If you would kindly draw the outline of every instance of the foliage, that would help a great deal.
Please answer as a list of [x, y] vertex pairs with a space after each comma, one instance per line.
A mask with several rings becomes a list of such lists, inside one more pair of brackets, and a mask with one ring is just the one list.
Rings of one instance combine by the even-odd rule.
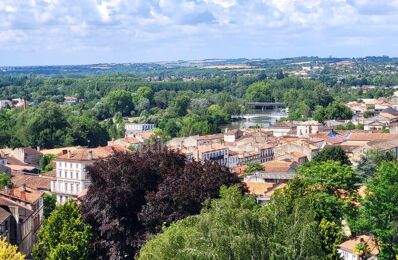
[[246, 96], [245, 96], [248, 101], [257, 102], [269, 102], [273, 101], [272, 95], [270, 87], [267, 83], [268, 82], [259, 82], [251, 85], [249, 87], [246, 92]]
[[351, 165], [351, 161], [350, 160], [344, 151], [340, 146], [332, 146], [330, 147], [326, 147], [313, 157], [312, 162], [315, 163], [326, 162], [324, 161], [332, 160], [340, 162], [342, 164]]
[[367, 185], [365, 201], [363, 203], [363, 208], [361, 208], [361, 218], [359, 221], [363, 232], [375, 235], [381, 250], [379, 257], [385, 259], [391, 259], [398, 254], [398, 218], [397, 220], [398, 212], [398, 174], [398, 162], [382, 162], [376, 173]]
[[46, 193], [43, 197], [43, 204], [44, 218], [46, 219], [49, 217], [56, 207], [56, 202], [57, 202], [55, 194], [51, 194]]
[[43, 226], [38, 233], [38, 242], [33, 249], [32, 255], [36, 259], [89, 259], [90, 252], [89, 251], [89, 241], [91, 237], [90, 226], [83, 222], [80, 211], [76, 202], [70, 200], [63, 205], [57, 207], [46, 221], [45, 221]]
[[53, 170], [51, 163], [56, 157], [55, 155], [51, 154], [45, 154], [40, 158], [39, 162], [40, 168], [42, 173], [48, 172]]
[[93, 239], [91, 245], [97, 259], [119, 258], [132, 257], [136, 254], [139, 247], [152, 232], [157, 232], [161, 226], [190, 215], [199, 213], [203, 203], [208, 199], [217, 197], [220, 186], [240, 183], [239, 179], [225, 168], [215, 163], [186, 162], [186, 157], [175, 152], [160, 148], [157, 144], [145, 147], [139, 151], [126, 154], [120, 153], [108, 159], [97, 162], [87, 168], [92, 181], [87, 193], [82, 202], [81, 207], [85, 219], [93, 228]]
[[396, 159], [393, 152], [391, 151], [383, 152], [385, 151], [375, 150], [369, 150], [363, 155], [362, 155], [360, 159], [356, 168], [359, 176], [365, 181], [369, 181], [376, 173], [377, 169], [383, 161], [396, 161]]
[[264, 207], [257, 206], [254, 198], [243, 196], [237, 186], [229, 188], [221, 187], [221, 198], [212, 201], [210, 208], [203, 209], [200, 215], [189, 217], [172, 225], [163, 232], [147, 242], [140, 252], [139, 259], [296, 259], [300, 258], [311, 259], [320, 259], [323, 255], [320, 246], [313, 214], [308, 210], [304, 201], [290, 212], [283, 200], [277, 199]]
[[3, 189], [5, 187], [11, 187], [13, 184], [11, 180], [11, 178], [9, 174], [4, 172], [2, 173], [0, 173], [0, 189]]
[[244, 170], [244, 173], [249, 174], [253, 172], [260, 171], [264, 171], [264, 166], [262, 164], [254, 162], [247, 164]]
[[17, 246], [9, 244], [6, 240], [6, 238], [5, 237], [0, 240], [0, 260], [24, 260], [25, 258], [25, 256], [19, 252]]
[[327, 120], [344, 120], [351, 119], [353, 115], [350, 109], [350, 108], [343, 104], [335, 101], [335, 102], [330, 103], [327, 107], [318, 106], [315, 111], [313, 116], [315, 120], [320, 121], [318, 122], [323, 122]]

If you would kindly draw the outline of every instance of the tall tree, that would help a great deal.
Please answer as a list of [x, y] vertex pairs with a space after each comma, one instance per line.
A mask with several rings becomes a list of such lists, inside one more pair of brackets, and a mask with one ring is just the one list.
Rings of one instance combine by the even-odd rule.
[[351, 162], [349, 158], [344, 151], [340, 146], [330, 146], [332, 147], [327, 147], [325, 148], [317, 154], [316, 154], [312, 160], [312, 162], [318, 163], [323, 162], [330, 160], [337, 161], [343, 164], [347, 165], [351, 165]]
[[257, 205], [254, 198], [244, 196], [236, 185], [228, 189], [225, 187], [221, 187], [221, 198], [211, 201], [210, 208], [203, 209], [200, 215], [189, 217], [172, 225], [163, 232], [147, 242], [140, 252], [138, 260], [148, 259], [301, 259], [319, 259], [323, 256], [313, 214], [304, 203], [294, 208], [292, 212], [288, 211], [284, 200], [273, 201], [263, 208]]
[[363, 219], [361, 219], [362, 230], [365, 232], [374, 234], [379, 244], [381, 251], [380, 257], [383, 259], [394, 259], [398, 254], [398, 173], [398, 162], [383, 162], [379, 168], [376, 175], [373, 177], [367, 185], [366, 194], [366, 198], [363, 204], [362, 213]]
[[80, 211], [76, 202], [72, 201], [68, 201], [63, 205], [57, 207], [44, 224], [38, 233], [38, 242], [33, 249], [32, 255], [36, 259], [64, 260], [71, 259], [89, 259], [90, 252], [89, 251], [89, 241], [91, 237], [90, 226], [83, 222]]
[[381, 164], [384, 161], [396, 161], [396, 159], [394, 155], [391, 151], [386, 152], [377, 150], [369, 150], [363, 155], [362, 155], [358, 163], [357, 168], [356, 168], [359, 175], [363, 180], [364, 181], [370, 181], [372, 177], [376, 174], [377, 169]]
[[203, 202], [207, 199], [217, 196], [219, 187], [224, 184], [228, 185], [238, 183], [239, 179], [227, 170], [216, 164], [209, 163], [187, 162], [185, 157], [175, 152], [164, 149], [158, 149], [156, 144], [140, 151], [127, 154], [120, 153], [108, 159], [96, 162], [93, 166], [87, 168], [92, 181], [87, 193], [83, 200], [81, 205], [84, 217], [93, 228], [93, 236], [92, 245], [97, 259], [114, 259], [131, 258], [136, 254], [137, 250], [149, 234], [158, 230], [160, 226], [191, 214], [196, 214], [200, 211]]

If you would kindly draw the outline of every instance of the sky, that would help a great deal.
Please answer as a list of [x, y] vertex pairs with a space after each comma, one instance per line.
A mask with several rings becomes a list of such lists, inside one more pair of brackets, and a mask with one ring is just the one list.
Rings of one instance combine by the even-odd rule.
[[0, 0], [0, 66], [33, 65], [87, 64], [100, 63], [125, 63], [203, 59], [208, 58], [277, 58], [303, 56], [338, 57], [356, 57], [386, 55], [398, 57], [398, 0]]

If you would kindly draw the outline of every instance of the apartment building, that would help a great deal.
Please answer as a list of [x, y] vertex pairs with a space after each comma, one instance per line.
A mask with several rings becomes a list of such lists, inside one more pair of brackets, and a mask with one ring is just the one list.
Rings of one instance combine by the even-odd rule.
[[111, 156], [117, 152], [125, 152], [126, 148], [119, 146], [109, 146], [105, 147], [100, 147], [91, 149], [89, 148], [80, 148], [73, 151], [67, 150], [63, 150], [61, 154], [55, 159], [56, 167], [56, 180], [51, 182], [51, 191], [57, 194], [57, 203], [62, 204], [71, 198], [77, 198], [78, 195], [90, 185], [90, 179], [86, 171], [86, 167], [92, 164], [97, 160], [106, 158]]

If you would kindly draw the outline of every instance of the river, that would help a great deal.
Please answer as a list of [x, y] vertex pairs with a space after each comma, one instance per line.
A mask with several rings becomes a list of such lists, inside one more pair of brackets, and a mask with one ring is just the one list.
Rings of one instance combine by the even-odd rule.
[[279, 111], [281, 110], [266, 111], [256, 110], [252, 110], [248, 113], [243, 115], [237, 116], [233, 116], [233, 121], [230, 123], [223, 126], [223, 128], [234, 129], [254, 127], [254, 126], [267, 127], [271, 124], [275, 123], [276, 121], [282, 117], [286, 117], [288, 115], [284, 112]]

